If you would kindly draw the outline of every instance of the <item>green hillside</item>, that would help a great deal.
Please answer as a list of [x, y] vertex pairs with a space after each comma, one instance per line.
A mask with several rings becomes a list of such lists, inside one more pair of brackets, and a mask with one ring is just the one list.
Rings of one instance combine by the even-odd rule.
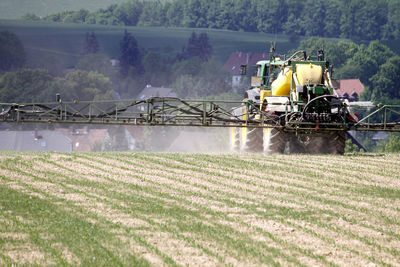
[[14, 19], [19, 18], [28, 13], [32, 13], [40, 16], [44, 16], [67, 10], [78, 10], [84, 8], [89, 10], [94, 11], [100, 8], [104, 8], [112, 4], [125, 2], [127, 0], [98, 0], [94, 1], [90, 0], [0, 0], [0, 19]]
[[125, 28], [134, 35], [140, 45], [146, 49], [153, 49], [170, 56], [175, 56], [177, 52], [181, 52], [182, 46], [186, 44], [189, 37], [193, 30], [207, 33], [214, 51], [214, 57], [222, 62], [226, 60], [232, 52], [241, 51], [246, 52], [248, 51], [261, 53], [269, 51], [269, 42], [276, 39], [278, 52], [285, 52], [298, 46], [298, 42], [291, 43], [286, 35], [278, 35], [242, 32], [223, 30], [178, 28], [148, 27], [127, 27], [61, 23], [39, 22], [31, 22], [12, 20], [0, 20], [0, 30], [8, 30], [17, 34], [22, 41], [28, 56], [28, 66], [34, 67], [39, 66], [46, 60], [54, 60], [54, 58], [63, 63], [64, 66], [73, 66], [77, 61], [81, 55], [85, 33], [89, 31], [94, 31], [99, 41], [101, 48], [101, 53], [105, 53], [111, 57], [119, 58], [119, 43], [122, 38]]
[[229, 154], [116, 153], [86, 154], [58, 153], [27, 153], [1, 152], [0, 157], [0, 266], [62, 266], [66, 265], [79, 266], [398, 266], [400, 257], [400, 212], [399, 155], [365, 156]]

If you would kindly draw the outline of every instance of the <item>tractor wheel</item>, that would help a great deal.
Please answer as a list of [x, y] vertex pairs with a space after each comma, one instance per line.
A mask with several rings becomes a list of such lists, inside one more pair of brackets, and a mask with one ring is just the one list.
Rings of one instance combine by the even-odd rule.
[[265, 129], [264, 142], [264, 152], [269, 153], [284, 153], [286, 145], [287, 139], [287, 134], [284, 132], [273, 128], [269, 129]]
[[306, 153], [315, 154], [344, 154], [345, 148], [346, 132], [342, 131], [340, 132], [336, 132], [323, 136], [311, 137], [311, 139], [307, 145], [306, 148]]
[[242, 150], [246, 152], [262, 152], [263, 150], [263, 129], [261, 128], [242, 128], [244, 129], [242, 130], [247, 132], [243, 134], [244, 139], [243, 146]]
[[325, 154], [330, 153], [329, 145], [329, 141], [326, 136], [311, 136], [307, 142], [307, 144], [305, 147], [305, 152], [308, 154]]
[[330, 152], [332, 154], [338, 154], [343, 155], [345, 151], [346, 132], [344, 131], [340, 131], [338, 132], [332, 133], [329, 137], [329, 141], [328, 139]]
[[305, 143], [304, 145], [295, 134], [288, 134], [289, 144], [289, 152], [292, 153], [298, 154], [299, 153], [306, 153]]

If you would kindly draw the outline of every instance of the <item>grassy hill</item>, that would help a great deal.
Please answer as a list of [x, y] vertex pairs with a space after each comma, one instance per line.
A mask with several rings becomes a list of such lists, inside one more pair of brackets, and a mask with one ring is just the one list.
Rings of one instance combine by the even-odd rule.
[[95, 0], [97, 1], [89, 0], [23, 0], [2, 0], [0, 3], [0, 19], [15, 19], [20, 18], [26, 14], [31, 13], [35, 14], [39, 16], [44, 16], [67, 10], [78, 10], [84, 8], [89, 10], [94, 11], [98, 9], [107, 7], [112, 4], [126, 2], [126, 0]]
[[224, 154], [118, 153], [88, 154], [50, 153], [21, 153], [1, 152], [0, 160], [0, 265], [60, 265], [111, 266], [117, 265], [140, 266], [182, 265], [205, 266], [229, 265], [244, 266], [276, 265], [289, 266], [391, 266], [399, 265], [400, 253], [400, 182], [400, 155], [348, 156]]
[[[125, 27], [78, 24], [68, 24], [44, 22], [30, 22], [14, 20], [0, 20], [0, 30], [8, 30], [16, 33], [23, 42], [28, 55], [28, 65], [33, 67], [40, 66], [46, 60], [51, 60], [55, 58], [65, 66], [73, 66], [81, 56], [85, 34], [87, 31], [94, 31], [99, 41], [101, 48], [101, 52], [113, 57], [119, 58], [119, 43], [122, 38], [125, 29], [132, 33], [138, 41], [139, 45], [147, 49], [153, 49], [165, 54], [175, 56], [187, 42], [190, 35], [194, 29], [184, 28], [140, 27]], [[298, 46], [298, 42], [291, 43], [286, 35], [280, 35], [227, 31], [229, 30], [195, 29], [198, 32], [205, 32], [209, 35], [210, 41], [214, 50], [214, 57], [223, 62], [229, 57], [230, 53], [238, 51], [263, 53], [269, 51], [269, 42], [276, 39], [278, 52], [285, 52]]]

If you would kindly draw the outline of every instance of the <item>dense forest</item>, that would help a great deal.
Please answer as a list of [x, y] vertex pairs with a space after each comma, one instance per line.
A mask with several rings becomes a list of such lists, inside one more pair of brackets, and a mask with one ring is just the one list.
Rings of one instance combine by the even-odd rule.
[[[111, 5], [107, 8], [93, 12], [83, 9], [76, 11], [67, 11], [47, 16], [41, 19], [49, 21], [112, 25], [181, 27], [225, 29], [243, 31], [273, 33], [285, 33], [293, 36], [298, 35], [328, 37], [340, 37], [356, 40], [400, 39], [400, 1], [396, 0], [328, 0], [324, 1], [316, 0], [234, 0], [187, 0], [157, 1], [129, 0], [125, 3]], [[28, 14], [23, 18], [33, 20], [41, 18], [33, 14]]]

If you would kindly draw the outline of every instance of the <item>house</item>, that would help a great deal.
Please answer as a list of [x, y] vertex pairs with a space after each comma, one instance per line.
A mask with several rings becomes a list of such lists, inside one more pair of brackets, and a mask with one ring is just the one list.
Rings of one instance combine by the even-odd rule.
[[232, 74], [232, 89], [236, 92], [238, 92], [240, 86], [242, 81], [244, 80], [244, 77], [240, 75], [240, 66], [243, 65], [256, 65], [257, 62], [263, 60], [268, 60], [269, 58], [269, 54], [263, 53], [250, 53], [236, 52], [231, 54], [229, 58], [226, 62], [223, 67]]
[[55, 130], [61, 133], [66, 136], [71, 140], [72, 144], [72, 151], [77, 152], [103, 151], [104, 151], [104, 144], [108, 137], [108, 133], [107, 129], [91, 129], [86, 126], [79, 128], [74, 127], [68, 128], [59, 128]]
[[75, 125], [68, 128], [57, 128], [56, 131], [60, 132], [69, 138], [72, 142], [72, 151], [77, 152], [85, 152], [106, 151], [113, 150], [111, 151], [126, 150], [138, 150], [142, 149], [143, 137], [143, 127], [125, 126], [121, 126], [115, 125], [111, 126], [107, 126], [107, 128], [102, 127], [99, 129], [86, 126], [79, 126]]
[[359, 79], [342, 79], [344, 80], [339, 80], [334, 83], [334, 87], [337, 87], [336, 92], [340, 97], [344, 97], [350, 101], [359, 101], [359, 100], [361, 93], [365, 90], [364, 86]]
[[173, 90], [172, 88], [157, 87], [153, 87], [150, 85], [146, 85], [146, 87], [139, 93], [138, 98], [139, 99], [141, 100], [150, 98], [155, 97], [177, 97], [177, 95]]
[[381, 131], [377, 132], [371, 137], [373, 138], [371, 138], [374, 143], [376, 143], [389, 137], [389, 133]]
[[110, 63], [112, 67], [118, 67], [120, 65], [120, 61], [117, 59], [110, 59]]
[[5, 131], [0, 131], [0, 150], [5, 151], [50, 151], [65, 152], [69, 152], [73, 151], [72, 147], [73, 145], [71, 140], [67, 136], [60, 132], [51, 130], [44, 130], [22, 131], [11, 131], [7, 130]]

